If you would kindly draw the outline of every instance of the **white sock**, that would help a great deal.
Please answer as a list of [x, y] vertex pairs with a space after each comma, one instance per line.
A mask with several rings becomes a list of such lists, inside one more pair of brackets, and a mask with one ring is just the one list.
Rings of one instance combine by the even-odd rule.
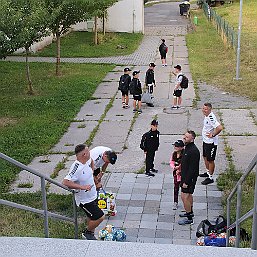
[[209, 178], [213, 180], [213, 176], [209, 174], [208, 173], [209, 177]]

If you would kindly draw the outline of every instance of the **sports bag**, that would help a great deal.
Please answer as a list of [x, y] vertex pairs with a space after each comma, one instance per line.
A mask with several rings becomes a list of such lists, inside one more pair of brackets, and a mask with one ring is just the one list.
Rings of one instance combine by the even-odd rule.
[[140, 148], [144, 151], [146, 148], [146, 144], [145, 146], [147, 134], [149, 132], [145, 132], [147, 133], [143, 134], [142, 139], [141, 137]]
[[188, 88], [188, 84], [189, 82], [188, 78], [184, 75], [180, 74], [182, 75], [179, 75], [179, 77], [182, 76], [182, 80], [180, 84], [180, 86], [183, 90], [184, 89]]

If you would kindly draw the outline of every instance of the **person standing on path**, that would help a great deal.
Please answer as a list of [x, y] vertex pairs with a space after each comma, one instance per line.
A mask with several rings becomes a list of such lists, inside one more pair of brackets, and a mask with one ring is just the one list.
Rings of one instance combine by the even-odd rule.
[[158, 130], [158, 121], [154, 119], [151, 123], [151, 129], [142, 136], [140, 147], [144, 152], [146, 156], [145, 163], [146, 161], [146, 170], [145, 174], [148, 176], [150, 176], [154, 177], [156, 175], [151, 172], [158, 172], [158, 170], [154, 169], [154, 164], [155, 152], [158, 150], [159, 146], [159, 137], [160, 133]]
[[194, 215], [193, 210], [193, 195], [198, 175], [199, 177], [199, 171], [200, 153], [194, 142], [196, 135], [194, 131], [190, 130], [185, 133], [183, 140], [184, 140], [185, 148], [181, 161], [181, 197], [186, 213], [179, 214], [179, 216], [184, 218], [177, 223], [180, 225], [193, 224], [193, 219]]
[[175, 86], [173, 94], [173, 104], [172, 109], [179, 109], [181, 107], [182, 99], [182, 89], [180, 84], [181, 84], [183, 76], [182, 69], [180, 65], [177, 65], [173, 68], [176, 70], [171, 72], [176, 76]]
[[81, 207], [86, 214], [87, 218], [87, 228], [82, 234], [82, 239], [92, 240], [96, 240], [94, 233], [95, 229], [104, 219], [104, 214], [102, 210], [98, 206], [97, 201], [97, 194], [96, 187], [94, 182], [93, 173], [93, 162], [90, 157], [90, 153], [88, 148], [84, 144], [80, 144], [75, 147], [76, 160], [74, 162], [71, 166], [68, 174], [61, 183], [71, 189], [79, 190], [75, 194], [75, 199], [77, 206]]
[[94, 165], [94, 171], [93, 173], [97, 190], [101, 188], [102, 187], [101, 180], [101, 179], [109, 164], [110, 162], [112, 165], [116, 163], [117, 157], [117, 156], [115, 152], [111, 149], [107, 147], [103, 146], [97, 146], [90, 150], [90, 157], [92, 158]]
[[[133, 96], [133, 111], [134, 113], [137, 112], [140, 114], [142, 113], [141, 106], [142, 105], [141, 98], [142, 91], [141, 82], [139, 80], [139, 75], [140, 71], [133, 71], [133, 78], [130, 84], [129, 89], [130, 87], [130, 92]], [[137, 108], [138, 105], [138, 110]]]
[[145, 80], [145, 84], [146, 84], [148, 89], [148, 93], [153, 94], [153, 89], [156, 85], [155, 82], [154, 69], [156, 65], [154, 63], [150, 63], [149, 65], [149, 69], [146, 72]]
[[205, 177], [205, 180], [201, 182], [203, 185], [207, 185], [212, 183], [214, 182], [213, 175], [215, 168], [215, 159], [217, 150], [218, 140], [218, 135], [222, 130], [223, 129], [222, 125], [218, 122], [216, 117], [212, 111], [212, 107], [211, 103], [205, 103], [203, 106], [202, 111], [205, 117], [204, 119], [202, 132], [203, 146], [203, 156], [205, 164], [205, 166], [207, 170], [205, 173], [201, 174], [200, 173], [200, 177]]
[[165, 39], [161, 39], [162, 42], [160, 46], [159, 45], [159, 50], [161, 58], [162, 65], [163, 67], [167, 66], [166, 57], [168, 50], [168, 48], [166, 44], [165, 43]]
[[178, 208], [178, 200], [179, 190], [181, 179], [181, 161], [184, 149], [184, 143], [182, 140], [178, 140], [173, 144], [174, 146], [174, 151], [171, 156], [170, 161], [170, 167], [172, 168], [174, 181], [174, 201], [173, 210], [177, 210]]
[[128, 94], [129, 89], [129, 85], [131, 81], [130, 73], [131, 69], [129, 68], [124, 68], [124, 73], [120, 78], [119, 83], [119, 87], [117, 88], [121, 91], [122, 97], [122, 107], [125, 108], [129, 108], [129, 92]]

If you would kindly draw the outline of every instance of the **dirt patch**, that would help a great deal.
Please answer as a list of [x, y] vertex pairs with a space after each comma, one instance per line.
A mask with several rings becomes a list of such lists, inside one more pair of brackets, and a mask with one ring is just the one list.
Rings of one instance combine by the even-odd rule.
[[17, 119], [5, 117], [1, 117], [3, 118], [0, 118], [0, 128], [2, 127], [6, 127], [6, 126], [15, 124], [17, 123]]

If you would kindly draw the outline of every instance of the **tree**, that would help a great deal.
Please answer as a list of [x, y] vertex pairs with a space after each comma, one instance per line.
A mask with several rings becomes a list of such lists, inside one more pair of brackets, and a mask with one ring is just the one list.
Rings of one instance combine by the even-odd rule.
[[26, 52], [26, 74], [28, 82], [28, 93], [33, 95], [33, 88], [31, 79], [30, 75], [30, 71], [28, 59], [29, 53], [29, 49], [34, 42], [40, 41], [43, 37], [50, 33], [47, 28], [46, 10], [44, 7], [42, 0], [1, 0], [1, 4], [5, 7], [1, 9], [0, 16], [1, 17], [0, 22], [1, 57], [5, 57], [8, 53], [9, 54], [13, 52], [19, 48], [24, 47]]

